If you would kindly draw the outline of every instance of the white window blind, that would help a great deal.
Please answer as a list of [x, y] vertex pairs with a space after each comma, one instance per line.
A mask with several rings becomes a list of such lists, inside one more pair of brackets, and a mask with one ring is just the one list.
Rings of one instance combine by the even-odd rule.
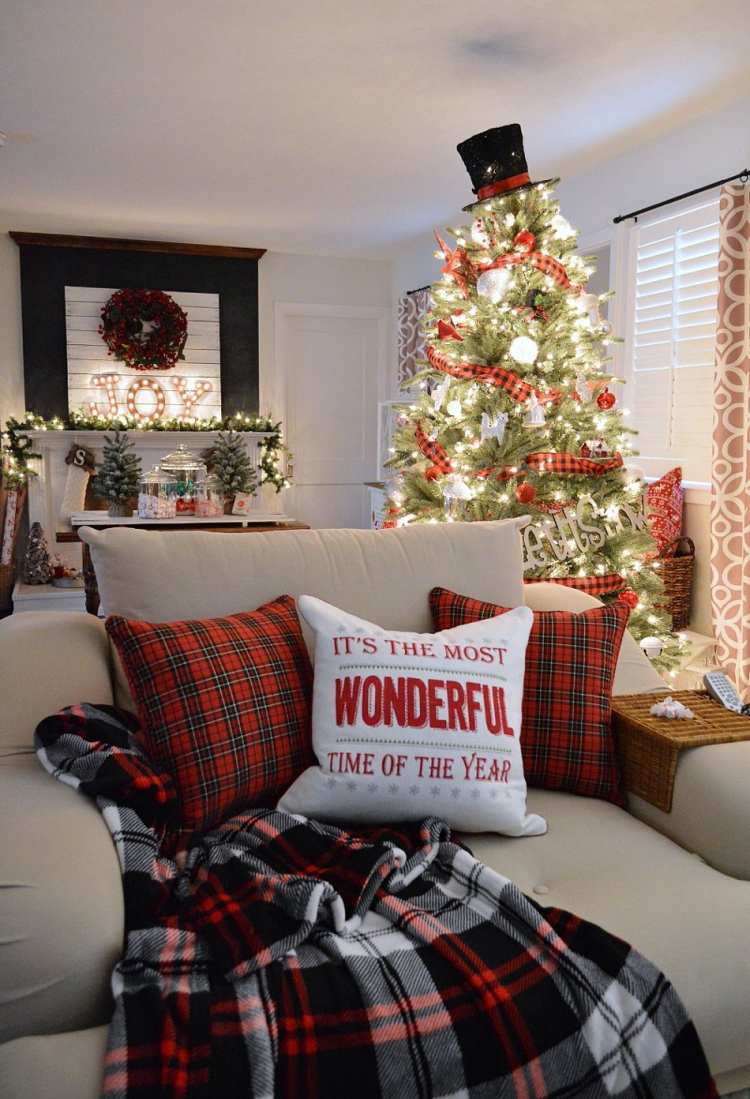
[[664, 472], [665, 460], [682, 466], [685, 480], [710, 481], [710, 471], [719, 230], [718, 198], [666, 217], [660, 217], [635, 227], [633, 320], [630, 336], [634, 391], [633, 426], [640, 431], [635, 443], [647, 474]]

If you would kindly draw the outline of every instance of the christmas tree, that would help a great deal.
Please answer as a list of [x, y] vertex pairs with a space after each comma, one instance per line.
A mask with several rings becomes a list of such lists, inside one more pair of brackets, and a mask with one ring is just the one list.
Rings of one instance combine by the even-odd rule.
[[624, 463], [634, 452], [615, 389], [620, 379], [611, 373], [610, 353], [613, 337], [599, 310], [609, 294], [597, 296], [586, 291], [593, 264], [576, 253], [576, 232], [561, 214], [553, 190], [556, 180], [535, 183], [529, 179], [519, 126], [513, 125], [486, 131], [459, 146], [479, 199], [468, 207], [472, 223], [449, 231], [455, 242], [451, 247], [437, 233], [442, 279], [431, 288], [432, 308], [424, 320], [427, 361], [409, 384], [419, 395], [399, 410], [394, 438], [387, 526], [419, 522], [491, 520], [528, 514], [530, 521], [523, 532], [525, 580], [558, 580], [604, 599], [622, 599], [631, 609], [630, 630], [638, 640], [654, 635], [662, 640], [661, 665], [670, 666], [680, 649], [661, 606], [663, 589], [646, 520], [642, 482]]
[[113, 516], [130, 513], [129, 502], [138, 492], [141, 469], [140, 459], [132, 452], [134, 446], [128, 439], [127, 434], [116, 431], [113, 437], [105, 436], [103, 448], [103, 460], [93, 481], [94, 490], [109, 503], [109, 514]]
[[22, 569], [23, 582], [32, 585], [48, 584], [52, 576], [52, 569], [46, 539], [40, 523], [35, 521], [30, 528], [25, 551]]
[[221, 483], [227, 497], [240, 493], [247, 493], [255, 490], [257, 475], [251, 461], [241, 434], [234, 431], [219, 433], [213, 446], [206, 451], [204, 455], [210, 470]]

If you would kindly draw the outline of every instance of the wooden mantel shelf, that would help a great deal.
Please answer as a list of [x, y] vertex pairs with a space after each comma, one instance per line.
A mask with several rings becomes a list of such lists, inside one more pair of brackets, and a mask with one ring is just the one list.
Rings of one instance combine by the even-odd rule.
[[75, 530], [84, 525], [93, 527], [106, 528], [117, 526], [138, 527], [147, 527], [153, 529], [176, 527], [227, 526], [252, 526], [258, 524], [287, 524], [295, 520], [284, 514], [256, 512], [242, 515], [198, 516], [184, 515], [173, 518], [157, 519], [152, 518], [141, 519], [136, 515], [111, 517], [105, 510], [74, 513], [71, 517], [71, 526]]
[[34, 246], [89, 249], [115, 251], [131, 251], [155, 253], [181, 254], [251, 260], [258, 260], [265, 254], [266, 249], [237, 246], [101, 237], [9, 231], [9, 236], [20, 246]]

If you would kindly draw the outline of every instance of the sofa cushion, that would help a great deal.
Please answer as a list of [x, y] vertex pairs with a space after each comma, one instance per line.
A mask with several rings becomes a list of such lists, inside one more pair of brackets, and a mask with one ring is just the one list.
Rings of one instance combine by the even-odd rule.
[[39, 721], [59, 709], [85, 699], [110, 705], [113, 700], [109, 645], [103, 622], [90, 614], [69, 612], [28, 612], [3, 619], [0, 624], [0, 756], [6, 752], [33, 751], [33, 733]]
[[[529, 785], [598, 797], [624, 804], [611, 721], [611, 697], [616, 665], [629, 612], [622, 603], [614, 603], [578, 612], [555, 611], [535, 612], [526, 654], [521, 739], [524, 770]], [[429, 595], [435, 630], [446, 630], [464, 623], [479, 622], [507, 612], [507, 607], [470, 598], [438, 586]]]
[[470, 846], [476, 857], [510, 878], [540, 905], [562, 907], [598, 924], [631, 943], [662, 970], [674, 984], [696, 1026], [713, 1073], [723, 1073], [747, 1065], [750, 1048], [750, 954], [746, 948], [746, 929], [750, 916], [750, 885], [719, 873], [611, 803], [560, 792], [528, 790], [528, 809], [547, 818], [549, 829], [546, 835], [522, 841], [484, 834], [458, 836]]
[[219, 618], [153, 624], [112, 615], [105, 625], [123, 661], [141, 722], [140, 734], [148, 754], [173, 776], [178, 793], [183, 828], [203, 830], [222, 820], [241, 804], [271, 804], [312, 761], [310, 724], [311, 716], [312, 671], [293, 598], [284, 596], [253, 611]]
[[101, 1099], [103, 1067], [106, 1048], [108, 1026], [57, 1034], [21, 1038], [0, 1046], [0, 1096], [17, 1099]]
[[525, 653], [533, 613], [523, 606], [480, 626], [473, 624], [434, 634], [388, 631], [308, 595], [299, 599], [300, 613], [316, 633], [313, 715], [313, 746], [318, 763], [301, 774], [281, 800], [280, 808], [315, 819], [382, 824], [438, 816], [452, 825], [519, 836], [539, 834], [547, 827], [541, 818], [526, 815], [526, 787], [519, 743]]
[[436, 583], [459, 588], [461, 579], [472, 576], [475, 596], [514, 606], [523, 603], [521, 543], [518, 531], [526, 518], [495, 522], [423, 525], [388, 531], [342, 530], [250, 533], [160, 532], [118, 528], [99, 531], [83, 527], [79, 535], [90, 547], [104, 612], [153, 622], [222, 616], [261, 605], [284, 592], [296, 597], [307, 592], [386, 628], [427, 632], [432, 629], [427, 594]]
[[19, 1036], [90, 1027], [107, 1021], [111, 1012], [110, 977], [122, 951], [124, 911], [120, 874], [115, 848], [100, 810], [89, 798], [66, 787], [43, 770], [35, 754], [0, 758], [0, 957], [0, 1043]]
[[[750, 955], [745, 948], [750, 912], [750, 884], [722, 875], [610, 803], [557, 792], [529, 790], [528, 809], [548, 819], [548, 834], [523, 841], [488, 835], [460, 835], [479, 858], [512, 879], [538, 903], [566, 907], [631, 942], [670, 976], [698, 1030], [713, 1072], [728, 1074], [747, 1065], [750, 1046]], [[99, 812], [92, 803], [47, 775], [33, 756], [0, 761], [0, 830], [14, 841], [0, 845], [0, 925], [5, 939], [0, 946], [0, 1041], [24, 1035], [53, 1033], [105, 1023], [111, 1010], [109, 981], [122, 947], [123, 907], [116, 851]]]

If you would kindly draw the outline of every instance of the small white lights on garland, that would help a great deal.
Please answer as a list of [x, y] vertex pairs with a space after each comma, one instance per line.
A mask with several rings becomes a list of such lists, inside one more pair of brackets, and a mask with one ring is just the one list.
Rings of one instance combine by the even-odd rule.
[[22, 419], [10, 418], [6, 423], [1, 452], [5, 486], [10, 487], [23, 485], [35, 472], [29, 465], [29, 460], [40, 456], [31, 451], [30, 431], [66, 430], [71, 431], [124, 431], [209, 432], [228, 431], [264, 433], [265, 437], [258, 440], [259, 454], [260, 484], [273, 485], [277, 493], [290, 486], [290, 481], [283, 472], [281, 460], [286, 449], [283, 440], [281, 423], [260, 415], [238, 412], [222, 418], [172, 418], [157, 416], [146, 423], [136, 414], [123, 414], [113, 417], [79, 411], [68, 414], [65, 418], [54, 417], [49, 420], [35, 413], [27, 411]]

